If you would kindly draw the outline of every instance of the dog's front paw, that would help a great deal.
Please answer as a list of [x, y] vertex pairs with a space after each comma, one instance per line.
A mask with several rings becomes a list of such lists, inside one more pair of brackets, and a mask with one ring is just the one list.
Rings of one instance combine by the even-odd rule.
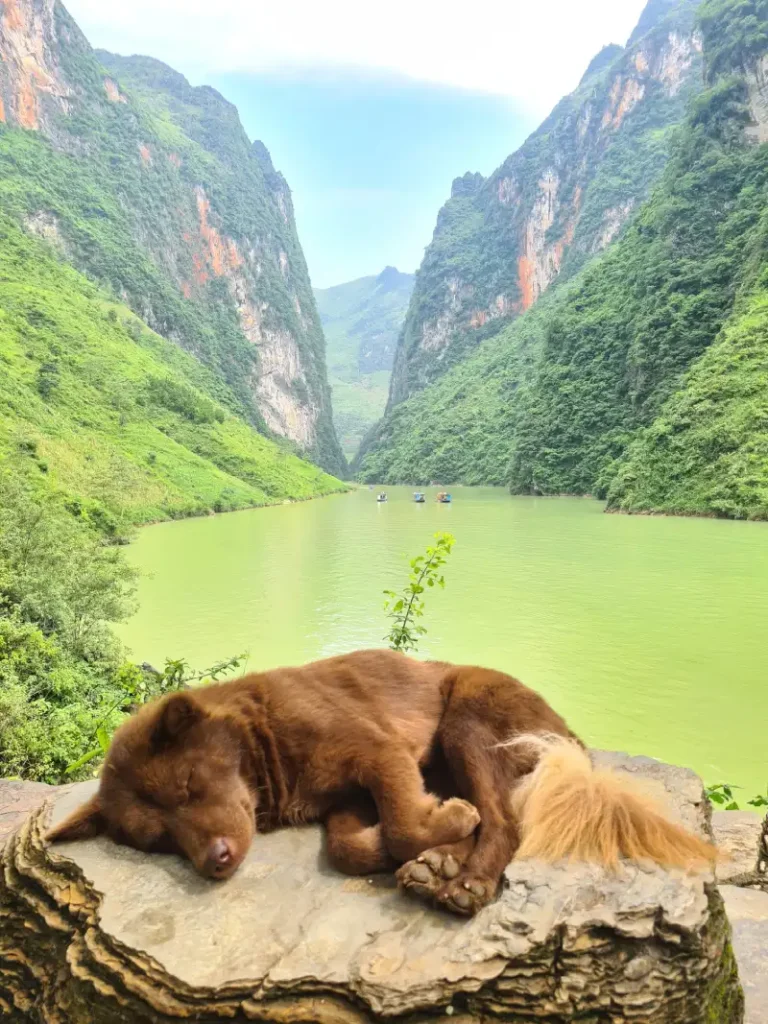
[[475, 806], [463, 799], [456, 797], [443, 802], [436, 810], [435, 814], [440, 820], [439, 832], [440, 832], [439, 844], [457, 843], [471, 835], [480, 822], [480, 815]]

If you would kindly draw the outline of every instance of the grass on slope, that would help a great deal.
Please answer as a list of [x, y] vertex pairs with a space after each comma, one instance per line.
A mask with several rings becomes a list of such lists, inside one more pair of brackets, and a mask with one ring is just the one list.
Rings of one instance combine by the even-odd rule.
[[768, 519], [768, 287], [764, 288], [730, 319], [718, 339], [690, 370], [681, 389], [668, 400], [655, 422], [634, 442], [608, 494], [609, 508], [627, 511], [661, 511], [666, 513], [717, 515], [738, 518]]
[[344, 489], [341, 483], [259, 434], [216, 401], [220, 386], [212, 374], [192, 357], [147, 329], [127, 308], [113, 302], [83, 276], [62, 263], [45, 244], [25, 235], [9, 218], [0, 219], [0, 448], [26, 453], [53, 487], [64, 491], [99, 515], [114, 519], [114, 526], [311, 497]]
[[363, 438], [372, 425], [384, 414], [389, 390], [390, 371], [380, 370], [369, 374], [360, 374], [356, 381], [350, 381], [339, 378], [329, 371], [329, 381], [333, 398], [334, 425], [345, 457], [351, 462], [357, 452]]

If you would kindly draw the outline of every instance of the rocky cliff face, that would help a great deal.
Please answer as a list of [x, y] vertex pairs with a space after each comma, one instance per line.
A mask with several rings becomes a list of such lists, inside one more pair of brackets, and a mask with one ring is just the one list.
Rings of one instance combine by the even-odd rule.
[[64, 8], [53, 0], [6, 0], [0, 7], [0, 117], [6, 128], [0, 132], [0, 164], [5, 185], [0, 191], [0, 204], [30, 229], [52, 241], [69, 260], [129, 304], [149, 326], [183, 346], [214, 369], [222, 381], [222, 398], [258, 426], [293, 443], [297, 449], [338, 474], [345, 465], [332, 427], [322, 331], [297, 234], [289, 188], [260, 142], [251, 145], [231, 104], [209, 87], [192, 88], [180, 74], [150, 58], [123, 58], [92, 50]]
[[508, 320], [529, 309], [556, 280], [568, 276], [617, 237], [635, 206], [644, 198], [665, 165], [669, 129], [682, 119], [690, 93], [701, 86], [701, 42], [694, 29], [695, 0], [651, 0], [627, 48], [607, 47], [593, 60], [577, 90], [563, 100], [537, 131], [486, 180], [471, 174], [455, 180], [450, 200], [440, 212], [433, 239], [422, 264], [397, 354], [389, 401], [389, 409], [441, 375]]

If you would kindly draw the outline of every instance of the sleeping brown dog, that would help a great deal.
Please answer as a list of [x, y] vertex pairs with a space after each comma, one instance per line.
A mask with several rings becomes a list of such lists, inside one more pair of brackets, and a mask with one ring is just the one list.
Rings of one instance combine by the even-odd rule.
[[340, 872], [363, 875], [395, 868], [402, 888], [463, 914], [472, 914], [495, 896], [503, 870], [514, 855], [557, 859], [565, 855], [614, 865], [619, 857], [649, 858], [660, 863], [686, 866], [713, 858], [712, 847], [668, 821], [610, 773], [594, 771], [583, 748], [562, 719], [540, 696], [500, 671], [420, 661], [386, 650], [360, 652], [171, 695], [145, 707], [118, 729], [102, 769], [98, 795], [49, 833], [51, 842], [90, 837], [105, 832], [116, 841], [146, 851], [175, 852], [188, 858], [199, 872], [214, 879], [227, 879], [242, 862], [256, 832], [318, 819], [325, 824], [329, 859]]

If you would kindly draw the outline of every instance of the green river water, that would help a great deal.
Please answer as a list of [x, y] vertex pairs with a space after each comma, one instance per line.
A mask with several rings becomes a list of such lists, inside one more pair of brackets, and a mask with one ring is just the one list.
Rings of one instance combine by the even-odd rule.
[[410, 488], [388, 488], [389, 502], [379, 506], [368, 489], [314, 501], [143, 528], [130, 554], [145, 574], [139, 589], [140, 610], [121, 632], [136, 659], [161, 665], [165, 657], [182, 657], [198, 669], [247, 650], [249, 671], [301, 662], [362, 647], [382, 646], [387, 626], [382, 609], [382, 590], [405, 584], [408, 558], [422, 551], [438, 529], [454, 533], [457, 543], [446, 570], [446, 591], [429, 592], [421, 655], [505, 669], [542, 693], [590, 745], [645, 754], [695, 768], [709, 782], [727, 781], [743, 786], [742, 799], [751, 797], [768, 785], [768, 525], [697, 519], [605, 515], [599, 502], [582, 499], [514, 498], [500, 488], [455, 488], [451, 505], [437, 505], [432, 488], [425, 506], [412, 503]]

